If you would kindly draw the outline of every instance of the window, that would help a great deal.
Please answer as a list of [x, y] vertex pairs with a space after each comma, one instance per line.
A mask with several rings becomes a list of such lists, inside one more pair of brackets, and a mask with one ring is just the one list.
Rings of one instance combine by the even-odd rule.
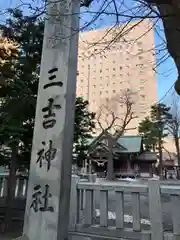
[[116, 93], [116, 90], [113, 90], [113, 93]]
[[81, 79], [81, 82], [83, 82], [83, 79]]
[[106, 70], [109, 71], [108, 67]]
[[96, 88], [96, 85], [93, 85], [93, 88]]
[[120, 74], [120, 77], [123, 77], [123, 74]]
[[122, 68], [124, 67], [120, 66], [120, 70], [124, 69]]
[[144, 58], [141, 56], [139, 56], [139, 60], [142, 60]]
[[102, 95], [102, 91], [100, 91], [100, 95]]
[[142, 86], [140, 86], [139, 90], [143, 90], [145, 88]]
[[113, 61], [114, 65], [116, 62], [117, 61]]
[[114, 71], [117, 69], [113, 68], [113, 72]]
[[115, 74], [113, 74], [113, 77], [115, 77]]
[[106, 85], [109, 86], [109, 84]]
[[138, 46], [141, 46], [142, 44], [141, 40], [140, 42], [139, 40], [137, 43]]
[[113, 86], [115, 83], [116, 82], [113, 82]]
[[145, 99], [145, 95], [143, 94], [139, 95], [141, 96], [141, 98]]
[[143, 68], [144, 65], [142, 64], [136, 64], [137, 67], [140, 66], [138, 67]]
[[108, 91], [106, 90], [107, 95], [108, 93]]
[[102, 69], [101, 68], [100, 73], [102, 73]]

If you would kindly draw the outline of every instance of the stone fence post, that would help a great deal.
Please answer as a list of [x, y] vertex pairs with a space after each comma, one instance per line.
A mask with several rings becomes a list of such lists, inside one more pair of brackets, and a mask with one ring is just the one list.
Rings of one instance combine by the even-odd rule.
[[78, 207], [79, 203], [78, 200], [79, 202], [78, 196], [77, 185], [80, 180], [80, 177], [76, 175], [72, 175], [71, 183], [71, 187], [70, 202], [70, 209], [69, 226], [69, 230], [71, 230], [71, 231], [75, 229], [75, 226], [77, 222]]

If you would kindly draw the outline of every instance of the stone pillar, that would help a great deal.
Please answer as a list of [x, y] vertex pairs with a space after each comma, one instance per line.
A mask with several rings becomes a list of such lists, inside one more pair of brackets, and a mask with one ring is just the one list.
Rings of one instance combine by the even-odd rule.
[[41, 66], [34, 131], [29, 179], [23, 234], [27, 236], [30, 240], [67, 240], [68, 236], [69, 210], [72, 163], [73, 130], [74, 122], [74, 114], [76, 91], [77, 59], [80, 0], [65, 0], [61, 1], [51, 0], [46, 0], [47, 12], [46, 16]]

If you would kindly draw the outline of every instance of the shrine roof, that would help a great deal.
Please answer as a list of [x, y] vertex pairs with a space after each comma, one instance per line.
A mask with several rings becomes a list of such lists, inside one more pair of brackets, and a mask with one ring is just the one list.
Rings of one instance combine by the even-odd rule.
[[142, 143], [142, 137], [140, 136], [121, 136], [117, 141], [117, 143], [121, 146], [123, 146], [121, 147], [119, 152], [122, 153], [137, 153], [141, 151]]
[[[142, 143], [142, 137], [140, 136], [122, 136], [117, 139], [116, 146], [114, 148], [114, 152], [119, 153], [137, 153], [141, 151]], [[91, 150], [97, 147], [98, 143], [100, 143], [101, 142], [103, 138], [103, 134], [102, 134], [97, 137], [94, 137], [90, 139], [88, 139], [88, 143], [90, 147]]]

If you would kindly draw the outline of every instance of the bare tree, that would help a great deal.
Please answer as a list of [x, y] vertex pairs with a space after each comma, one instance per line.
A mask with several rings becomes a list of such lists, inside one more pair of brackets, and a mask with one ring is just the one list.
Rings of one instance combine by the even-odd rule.
[[[127, 1], [123, 0], [107, 0], [93, 1], [82, 1], [82, 6], [86, 6], [90, 9], [83, 8], [80, 15], [81, 21], [81, 26], [80, 31], [91, 29], [98, 26], [99, 23], [104, 20], [111, 23], [112, 27], [108, 28], [103, 37], [97, 41], [89, 44], [89, 46], [97, 46], [102, 43], [104, 47], [104, 52], [101, 48], [101, 52], [105, 53], [115, 42], [121, 40], [125, 42], [128, 40], [124, 37], [135, 27], [146, 19], [151, 19], [152, 25], [146, 31], [141, 33], [139, 37], [135, 40], [142, 38], [149, 31], [154, 28], [161, 41], [155, 48], [155, 54], [165, 52], [159, 59], [157, 65], [162, 63], [171, 55], [176, 65], [178, 72], [178, 79], [175, 85], [175, 88], [178, 94], [180, 94], [180, 47], [179, 43], [180, 39], [180, 5], [179, 0], [131, 0], [131, 4], [127, 4]], [[45, 13], [45, 6], [49, 1], [32, 0], [27, 3], [25, 1], [21, 0], [21, 6], [24, 5], [30, 10], [29, 12], [30, 17], [38, 17]], [[118, 118], [111, 113], [113, 119], [110, 125], [106, 129], [115, 129], [116, 135], [118, 135], [116, 131], [118, 128], [116, 125]], [[161, 33], [161, 28], [159, 31], [159, 22], [161, 19], [164, 27], [165, 39]], [[107, 35], [111, 35], [112, 39], [105, 42], [105, 38]], [[124, 127], [119, 127], [119, 133], [124, 132]], [[107, 20], [108, 16], [110, 21]], [[92, 8], [90, 4], [92, 2]], [[132, 25], [131, 23], [135, 21]]]
[[[106, 32], [102, 38], [95, 42], [89, 44], [90, 47], [102, 43], [104, 44], [104, 49], [106, 50], [113, 45], [114, 42], [121, 40], [128, 41], [124, 37], [135, 27], [146, 19], [148, 19], [152, 22], [152, 26], [142, 32], [136, 40], [141, 38], [149, 32], [154, 27], [156, 34], [159, 38], [160, 42], [156, 45], [155, 50], [156, 55], [160, 54], [157, 65], [162, 64], [171, 55], [176, 65], [178, 71], [178, 75], [180, 75], [180, 48], [179, 44], [180, 38], [180, 7], [179, 0], [132, 0], [128, 1], [122, 0], [102, 0], [98, 1], [90, 0], [82, 0], [81, 2], [82, 10], [80, 15], [81, 23], [80, 31], [97, 28], [102, 25], [103, 22], [111, 23], [111, 27]], [[24, 8], [29, 15], [29, 16], [34, 18], [39, 17], [45, 13], [46, 7], [49, 1], [39, 0], [29, 0], [31, 1], [21, 0], [19, 6], [15, 0], [11, 2], [11, 6]], [[175, 85], [176, 91], [180, 94], [180, 79], [178, 76], [178, 80]], [[113, 35], [112, 40], [105, 42], [105, 38], [109, 35]], [[0, 15], [7, 13], [6, 9], [0, 9]], [[159, 23], [161, 20], [165, 29], [161, 29]], [[165, 39], [162, 33], [163, 31], [165, 35]], [[62, 0], [57, 0], [56, 3]]]
[[178, 162], [178, 166], [180, 166], [180, 145], [179, 147], [180, 141], [179, 142], [180, 136], [180, 101], [179, 96], [178, 96], [174, 94], [170, 96], [172, 97], [171, 102], [169, 113], [170, 113], [170, 117], [171, 118], [167, 119], [167, 125], [169, 133], [172, 135], [175, 145], [177, 156]]
[[169, 53], [172, 57], [176, 65], [178, 72], [178, 80], [176, 81], [175, 88], [178, 94], [180, 95], [180, 43], [179, 45], [180, 39], [180, 4], [179, 0], [167, 0], [165, 1], [155, 0], [150, 1], [155, 3], [159, 12], [159, 15], [162, 20], [164, 28], [165, 37], [166, 37], [167, 48]]
[[[126, 131], [136, 129], [134, 128], [129, 128], [129, 125], [131, 121], [137, 117], [134, 112], [133, 108], [135, 95], [133, 92], [128, 89], [125, 89], [120, 96], [118, 95], [117, 95], [111, 99], [106, 99], [104, 103], [101, 106], [97, 115], [97, 121], [103, 133], [111, 132], [112, 136], [113, 137], [108, 138], [108, 155], [107, 176], [108, 180], [112, 180], [114, 178], [113, 169], [113, 147], [116, 143], [117, 139], [123, 135]], [[119, 109], [121, 109], [121, 112], [118, 112]]]
[[135, 129], [133, 128], [127, 128], [127, 127], [132, 120], [137, 117], [135, 114], [134, 109], [136, 94], [129, 89], [125, 89], [110, 99], [108, 98], [104, 99], [102, 104], [101, 104], [97, 113], [97, 122], [100, 127], [102, 131], [108, 131], [115, 136], [117, 135], [120, 136], [126, 131]]

